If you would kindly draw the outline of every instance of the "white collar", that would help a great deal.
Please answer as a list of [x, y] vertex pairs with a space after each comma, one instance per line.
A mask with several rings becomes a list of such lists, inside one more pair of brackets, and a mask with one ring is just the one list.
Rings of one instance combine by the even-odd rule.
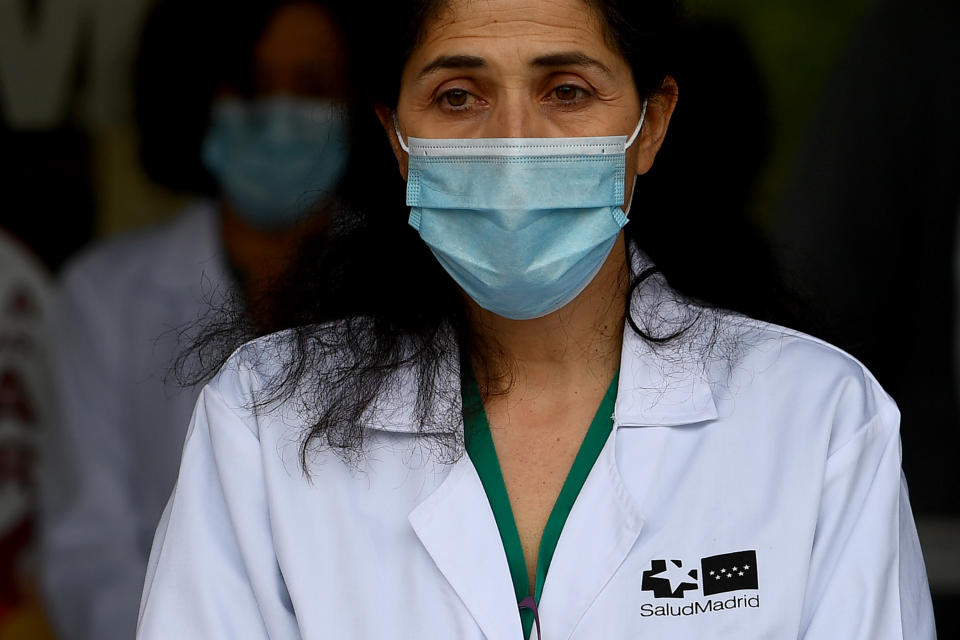
[[627, 326], [624, 331], [618, 391], [614, 415], [616, 427], [653, 426], [671, 426], [704, 422], [718, 418], [712, 387], [707, 378], [708, 362], [696, 328], [676, 340], [674, 345], [653, 346]]
[[[676, 339], [662, 345], [654, 344], [637, 334], [628, 324], [624, 331], [618, 392], [615, 408], [615, 426], [662, 426], [690, 424], [712, 420], [718, 417], [712, 386], [708, 377], [711, 363], [714, 312], [691, 302], [672, 289], [661, 274], [655, 272], [640, 286], [633, 303], [632, 316], [655, 336], [667, 335], [690, 326], [688, 330]], [[647, 255], [635, 248], [631, 252], [631, 266], [634, 276], [655, 266]]]

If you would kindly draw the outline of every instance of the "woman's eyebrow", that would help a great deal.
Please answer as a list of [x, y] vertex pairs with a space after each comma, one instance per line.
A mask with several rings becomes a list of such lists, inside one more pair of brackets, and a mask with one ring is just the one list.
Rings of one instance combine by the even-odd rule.
[[482, 58], [469, 55], [450, 55], [446, 56], [439, 56], [422, 68], [418, 75], [418, 79], [438, 70], [445, 69], [479, 68], [486, 66], [486, 61]]
[[573, 66], [591, 67], [596, 69], [607, 75], [613, 75], [608, 67], [598, 60], [594, 59], [579, 51], [571, 51], [569, 52], [560, 52], [537, 57], [532, 60], [530, 64], [535, 67], [548, 67]]

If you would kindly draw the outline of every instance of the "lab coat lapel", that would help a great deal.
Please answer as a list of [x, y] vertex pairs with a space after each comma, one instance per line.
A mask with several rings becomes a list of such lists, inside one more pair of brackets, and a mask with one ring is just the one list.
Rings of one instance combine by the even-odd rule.
[[635, 544], [643, 524], [640, 511], [624, 484], [615, 465], [615, 432], [611, 436], [586, 481], [566, 522], [549, 568], [539, 608], [543, 637], [549, 640], [564, 640], [570, 637], [582, 617], [621, 565]]
[[[491, 640], [516, 640], [521, 634], [521, 623], [513, 585], [499, 531], [483, 486], [469, 457], [465, 454], [450, 467], [445, 481], [410, 513], [408, 519], [414, 531], [440, 571], [460, 598], [486, 637]], [[419, 387], [418, 372], [410, 367], [398, 372], [388, 380], [378, 402], [370, 407], [362, 419], [368, 428], [399, 433], [410, 433], [440, 431], [452, 415], [461, 414], [459, 393], [453, 394], [453, 406], [449, 409], [434, 407], [421, 426], [417, 418], [414, 401]], [[456, 358], [444, 358], [441, 362], [442, 372], [436, 377], [442, 381], [460, 381], [459, 363]], [[440, 339], [452, 340], [449, 335]]]
[[[643, 525], [642, 507], [662, 459], [669, 430], [661, 428], [645, 429], [642, 435], [643, 459], [623, 461], [631, 466], [629, 488], [620, 472], [617, 459], [617, 437], [620, 429], [639, 427], [666, 427], [700, 423], [716, 419], [718, 412], [702, 358], [702, 345], [681, 340], [674, 346], [653, 347], [627, 326], [624, 332], [614, 430], [589, 475], [566, 522], [550, 565], [539, 606], [543, 637], [549, 640], [566, 640], [573, 634], [580, 620], [621, 566], [636, 543]], [[668, 287], [653, 283], [644, 303], [656, 306], [656, 313], [670, 317], [689, 317], [685, 311], [670, 306], [684, 304], [671, 296]]]
[[470, 459], [464, 455], [451, 469], [446, 479], [432, 494], [411, 512], [409, 520], [415, 532], [441, 572], [456, 592], [486, 637], [491, 640], [516, 640], [520, 635], [521, 624], [510, 573], [498, 528], [482, 485]]
[[[485, 492], [470, 458], [464, 453], [458, 461], [450, 466], [447, 476], [439, 486], [409, 514], [408, 521], [439, 570], [457, 594], [486, 637], [491, 640], [517, 640], [521, 634], [521, 623], [513, 585], [499, 531]], [[364, 413], [363, 422], [367, 428], [397, 433], [444, 432], [451, 416], [461, 414], [460, 396], [449, 389], [436, 390], [452, 397], [452, 407], [433, 407], [422, 425], [418, 419], [415, 400], [419, 389], [418, 371], [411, 366], [394, 373], [386, 382], [378, 400]], [[437, 378], [440, 383], [461, 380], [457, 358], [447, 357], [440, 362], [442, 369]], [[452, 340], [452, 336], [444, 335], [441, 340]]]

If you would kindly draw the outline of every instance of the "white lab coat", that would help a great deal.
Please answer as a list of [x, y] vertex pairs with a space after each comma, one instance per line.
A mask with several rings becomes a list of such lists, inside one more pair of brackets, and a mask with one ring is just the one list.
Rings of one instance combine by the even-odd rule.
[[[613, 431], [569, 515], [552, 560], [539, 607], [543, 638], [551, 640], [610, 638], [872, 640], [927, 640], [936, 637], [925, 571], [901, 471], [897, 408], [869, 373], [849, 356], [815, 339], [758, 322], [728, 316], [724, 321], [723, 354], [702, 366], [696, 350], [680, 346], [657, 352], [626, 328]], [[353, 469], [328, 452], [312, 456], [309, 481], [301, 474], [297, 452], [302, 428], [294, 401], [256, 415], [249, 402], [277, 366], [261, 356], [284, 338], [275, 336], [244, 347], [201, 394], [187, 438], [178, 482], [156, 534], [141, 605], [140, 639], [442, 638], [515, 640], [522, 636], [517, 604], [497, 525], [470, 458], [444, 464], [417, 439], [412, 407], [416, 372], [400, 373], [365, 417], [367, 457]], [[707, 596], [706, 560], [732, 552], [754, 552], [735, 572], [756, 571], [757, 587]], [[676, 567], [656, 573], [656, 561]], [[645, 294], [650, 303], [667, 290]], [[455, 362], [446, 375], [459, 376]]]
[[179, 388], [175, 380], [164, 380], [181, 347], [177, 330], [201, 316], [208, 307], [205, 301], [227, 286], [214, 204], [199, 203], [167, 223], [102, 243], [73, 261], [63, 273], [55, 314], [55, 373], [62, 418], [55, 424], [44, 464], [42, 553], [44, 588], [49, 610], [63, 639], [131, 638], [135, 633], [138, 604], [153, 534], [175, 480], [187, 424], [199, 391]]

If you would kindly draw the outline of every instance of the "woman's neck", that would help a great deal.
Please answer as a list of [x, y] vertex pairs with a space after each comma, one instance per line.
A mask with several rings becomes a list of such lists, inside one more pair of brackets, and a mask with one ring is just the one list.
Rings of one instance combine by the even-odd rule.
[[619, 366], [629, 282], [629, 275], [625, 242], [622, 233], [598, 274], [577, 298], [561, 309], [541, 318], [520, 321], [507, 319], [482, 309], [470, 300], [471, 324], [475, 335], [478, 354], [471, 361], [482, 387], [490, 386], [485, 395], [503, 394], [512, 395], [516, 390], [565, 387], [582, 384], [588, 378], [606, 386]]

